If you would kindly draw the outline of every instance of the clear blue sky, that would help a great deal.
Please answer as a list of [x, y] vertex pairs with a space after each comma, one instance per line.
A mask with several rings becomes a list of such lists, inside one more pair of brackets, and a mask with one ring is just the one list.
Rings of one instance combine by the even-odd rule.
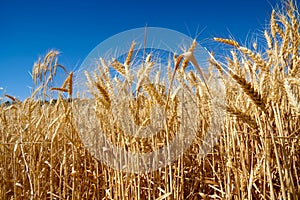
[[62, 52], [60, 59], [61, 63], [70, 71], [78, 68], [84, 59], [93, 48], [104, 40], [120, 32], [134, 28], [148, 26], [169, 28], [194, 37], [201, 31], [198, 39], [203, 46], [207, 45], [209, 49], [218, 48], [211, 39], [216, 36], [223, 37], [232, 36], [240, 42], [245, 43], [253, 37], [262, 36], [261, 30], [265, 27], [269, 19], [272, 8], [276, 6], [279, 0], [193, 0], [170, 1], [158, 0], [147, 1], [139, 0], [106, 1], [72, 0], [68, 1], [56, 0], [34, 1], [0, 0], [0, 87], [5, 88], [6, 92], [21, 99], [29, 96], [30, 92], [29, 86], [33, 86], [29, 73], [38, 57], [45, 54], [50, 49], [56, 49]]

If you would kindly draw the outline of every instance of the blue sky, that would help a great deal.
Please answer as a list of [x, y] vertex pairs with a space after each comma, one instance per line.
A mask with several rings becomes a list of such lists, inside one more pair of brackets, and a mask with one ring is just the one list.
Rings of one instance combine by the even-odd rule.
[[15, 96], [21, 100], [30, 95], [30, 88], [33, 84], [29, 73], [38, 57], [45, 54], [50, 49], [56, 49], [63, 53], [60, 56], [60, 62], [70, 71], [77, 69], [91, 50], [100, 43], [111, 36], [126, 30], [145, 26], [169, 28], [194, 37], [200, 32], [198, 39], [201, 44], [209, 49], [220, 48], [211, 39], [215, 37], [227, 37], [232, 36], [240, 42], [245, 43], [255, 37], [262, 37], [262, 31], [266, 26], [272, 10], [280, 0], [209, 0], [155, 1], [135, 1], [131, 0], [115, 1], [88, 1], [77, 0], [67, 1], [52, 0], [48, 1], [32, 1], [0, 0], [0, 87], [4, 88], [8, 94]]

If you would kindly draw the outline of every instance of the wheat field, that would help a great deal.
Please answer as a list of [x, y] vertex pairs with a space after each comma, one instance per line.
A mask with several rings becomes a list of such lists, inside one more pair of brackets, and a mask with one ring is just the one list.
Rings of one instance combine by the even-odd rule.
[[[175, 93], [166, 91], [167, 83], [174, 82], [181, 83], [189, 90], [201, 116], [197, 122], [198, 128], [195, 139], [183, 156], [169, 164], [154, 171], [142, 173], [132, 173], [116, 170], [104, 164], [94, 157], [92, 152], [87, 150], [78, 131], [73, 109], [79, 101], [73, 90], [73, 72], [69, 72], [58, 62], [59, 51], [51, 50], [33, 65], [32, 76], [36, 90], [22, 102], [8, 94], [4, 95], [11, 103], [1, 103], [0, 112], [0, 199], [183, 199], [299, 199], [300, 195], [300, 61], [299, 51], [300, 37], [299, 28], [300, 24], [298, 10], [294, 1], [282, 1], [283, 10], [273, 10], [268, 27], [263, 33], [264, 43], [245, 46], [232, 39], [214, 37], [215, 42], [230, 47], [230, 52], [224, 52], [223, 60], [219, 60], [212, 55], [208, 61], [212, 70], [217, 72], [226, 88], [226, 98], [222, 106], [226, 114], [220, 137], [216, 144], [205, 157], [200, 156], [200, 150], [206, 131], [210, 128], [207, 120], [212, 119], [211, 104], [213, 94], [198, 73], [186, 70], [189, 60], [179, 56], [173, 58], [176, 65], [168, 68], [167, 74], [168, 80], [151, 80], [147, 74], [153, 65], [150, 54], [147, 58], [142, 75], [138, 76], [140, 84], [135, 98], [121, 100], [112, 92], [120, 80], [112, 79], [109, 68], [113, 69], [126, 79], [132, 87], [132, 79], [127, 69], [132, 61], [132, 52], [130, 49], [124, 64], [115, 59], [111, 62], [102, 59], [97, 73], [86, 73], [90, 90], [95, 99], [96, 116], [100, 126], [112, 143], [133, 152], [150, 152], [163, 146], [175, 137], [181, 122], [177, 108], [178, 100]], [[150, 138], [137, 137], [128, 135], [121, 130], [111, 114], [114, 105], [123, 110], [126, 103], [129, 113], [136, 124], [145, 125], [149, 124], [150, 111], [154, 104], [164, 107], [169, 115], [167, 122], [167, 129]], [[63, 74], [66, 78], [61, 87], [53, 87], [53, 81], [58, 74]], [[208, 73], [204, 75], [208, 81], [212, 75]], [[189, 52], [193, 49], [192, 43]]]

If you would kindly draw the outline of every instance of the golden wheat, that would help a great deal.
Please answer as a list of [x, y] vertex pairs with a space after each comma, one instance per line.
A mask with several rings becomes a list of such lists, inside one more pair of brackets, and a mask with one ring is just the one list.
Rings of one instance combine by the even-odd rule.
[[[300, 193], [300, 135], [299, 126], [300, 122], [299, 107], [300, 91], [299, 70], [300, 66], [299, 45], [300, 38], [299, 29], [299, 13], [292, 0], [283, 1], [285, 10], [272, 12], [268, 30], [263, 33], [267, 44], [257, 44], [261, 50], [241, 46], [234, 40], [215, 38], [216, 41], [230, 45], [232, 49], [227, 63], [217, 59], [212, 55], [209, 62], [218, 69], [226, 89], [226, 103], [221, 102], [226, 109], [226, 116], [219, 140], [204, 159], [201, 154], [201, 148], [205, 143], [204, 138], [208, 136], [212, 110], [211, 99], [201, 76], [194, 71], [181, 70], [178, 76], [173, 74], [182, 66], [183, 57], [175, 57], [174, 66], [169, 61], [167, 79], [164, 83], [158, 78], [149, 81], [153, 63], [149, 54], [146, 60], [146, 66], [142, 65], [138, 77], [140, 84], [140, 90], [135, 98], [124, 98], [125, 91], [118, 96], [114, 93], [123, 83], [120, 78], [110, 76], [111, 67], [123, 76], [130, 75], [131, 71], [126, 69], [134, 61], [133, 43], [124, 64], [117, 60], [110, 63], [101, 58], [97, 72], [85, 72], [91, 93], [95, 98], [95, 110], [99, 125], [110, 142], [127, 151], [139, 153], [147, 153], [161, 148], [170, 143], [180, 129], [181, 121], [179, 109], [178, 87], [168, 95], [167, 83], [173, 82], [186, 83], [199, 110], [200, 115], [195, 139], [187, 151], [177, 160], [152, 172], [140, 174], [130, 173], [116, 170], [97, 160], [92, 153], [87, 149], [79, 132], [74, 117], [76, 110], [71, 106], [80, 103], [89, 103], [87, 99], [73, 99], [71, 103], [61, 95], [55, 100], [51, 94], [51, 90], [68, 93], [72, 99], [73, 73], [66, 73], [58, 62], [59, 51], [51, 50], [34, 64], [32, 74], [35, 89], [30, 97], [21, 102], [9, 95], [5, 95], [11, 102], [0, 104], [0, 199], [219, 199], [299, 199]], [[113, 105], [128, 115], [125, 120], [130, 121], [143, 128], [151, 124], [151, 110], [156, 105], [164, 108], [168, 97], [168, 107], [165, 111], [168, 117], [163, 130], [148, 138], [137, 137], [124, 131], [122, 124], [114, 118], [112, 111]], [[67, 77], [60, 88], [54, 88], [52, 83], [60, 72]], [[95, 141], [96, 134], [85, 132], [84, 137], [91, 136], [90, 140]], [[87, 117], [82, 115], [80, 123]], [[214, 72], [208, 71], [207, 77]], [[196, 48], [194, 42], [190, 48]], [[109, 153], [110, 149], [102, 149]], [[129, 87], [134, 85], [129, 82]]]

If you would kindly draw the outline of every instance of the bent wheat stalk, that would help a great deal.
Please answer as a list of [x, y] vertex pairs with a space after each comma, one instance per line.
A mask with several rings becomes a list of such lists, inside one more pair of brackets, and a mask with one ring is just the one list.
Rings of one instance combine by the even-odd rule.
[[188, 51], [184, 53], [179, 56], [178, 56], [175, 67], [174, 72], [171, 79], [170, 84], [170, 89], [168, 95], [166, 104], [165, 108], [167, 109], [168, 104], [169, 100], [170, 92], [174, 79], [175, 74], [179, 67], [179, 65], [182, 60], [182, 58], [185, 58], [186, 61], [191, 62], [194, 67], [199, 73], [201, 77], [202, 78], [206, 88], [211, 98], [212, 98], [212, 96], [209, 89], [208, 85], [207, 85], [205, 77], [202, 71], [200, 66], [197, 61], [194, 55], [194, 51], [197, 43], [196, 44], [196, 40], [193, 40], [192, 44]]

